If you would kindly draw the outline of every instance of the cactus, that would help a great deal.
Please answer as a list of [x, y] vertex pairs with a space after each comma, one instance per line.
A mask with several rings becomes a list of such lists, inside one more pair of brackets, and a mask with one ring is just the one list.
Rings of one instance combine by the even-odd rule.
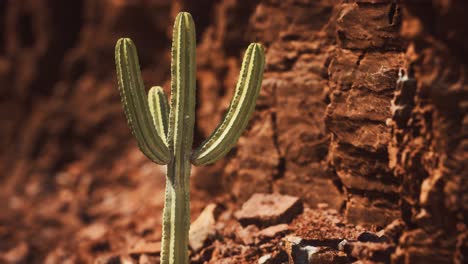
[[151, 88], [147, 97], [140, 71], [136, 48], [129, 38], [119, 39], [116, 45], [115, 54], [118, 83], [124, 109], [128, 123], [141, 151], [150, 159], [157, 164], [167, 164], [165, 198], [165, 207], [163, 213], [163, 231], [161, 249], [161, 264], [169, 264], [188, 263], [188, 234], [190, 223], [189, 182], [191, 163], [198, 166], [212, 163], [220, 159], [233, 147], [244, 130], [255, 107], [255, 102], [260, 90], [262, 80], [264, 64], [264, 51], [262, 45], [255, 43], [250, 44], [244, 56], [239, 79], [236, 88], [234, 96], [222, 121], [211, 135], [199, 148], [192, 152], [193, 133], [195, 114], [196, 76], [195, 51], [196, 47], [195, 28], [193, 20], [189, 13], [183, 12], [177, 15], [174, 27], [171, 60], [171, 99], [169, 108], [166, 96], [161, 87], [156, 86]]

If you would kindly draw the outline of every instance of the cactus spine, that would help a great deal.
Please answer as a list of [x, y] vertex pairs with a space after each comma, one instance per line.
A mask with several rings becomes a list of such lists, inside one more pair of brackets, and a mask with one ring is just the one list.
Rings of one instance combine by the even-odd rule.
[[188, 263], [188, 233], [190, 224], [189, 183], [191, 164], [198, 165], [203, 165], [215, 162], [225, 155], [235, 144], [247, 125], [249, 119], [255, 107], [255, 102], [260, 90], [262, 80], [264, 64], [264, 50], [260, 44], [252, 43], [245, 53], [240, 74], [235, 93], [228, 110], [223, 120], [208, 139], [196, 150], [192, 154], [192, 147], [195, 112], [196, 78], [195, 49], [196, 49], [195, 26], [190, 13], [183, 12], [178, 14], [174, 25], [171, 64], [171, 99], [169, 108], [166, 96], [161, 87], [156, 86], [151, 88], [147, 97], [140, 72], [136, 49], [132, 41], [127, 38], [122, 38], [117, 42], [115, 54], [118, 83], [124, 109], [128, 123], [141, 151], [150, 159], [157, 164], [167, 164], [167, 169], [165, 199], [165, 206], [163, 214], [163, 230], [161, 260], [161, 264], [173, 264]]

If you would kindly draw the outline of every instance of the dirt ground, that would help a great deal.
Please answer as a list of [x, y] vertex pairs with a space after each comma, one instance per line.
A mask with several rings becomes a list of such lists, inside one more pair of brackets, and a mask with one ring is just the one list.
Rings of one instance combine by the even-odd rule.
[[259, 0], [251, 1], [229, 0], [104, 0], [7, 0], [0, 3], [0, 263], [159, 263], [165, 168], [152, 163], [139, 151], [126, 123], [118, 93], [113, 52], [118, 37], [131, 37], [137, 46], [144, 80], [147, 87], [160, 84], [169, 93], [171, 35], [174, 18], [179, 11], [189, 11], [194, 18], [197, 30], [197, 113], [194, 145], [198, 146], [217, 125], [229, 104], [239, 72], [243, 52], [250, 42], [261, 42], [266, 48], [266, 64], [264, 78], [256, 110], [247, 130], [227, 157], [211, 166], [193, 168], [191, 180], [191, 213], [190, 258], [193, 263], [468, 263], [468, 253], [468, 52], [468, 22], [465, 18], [468, 2], [463, 0]]

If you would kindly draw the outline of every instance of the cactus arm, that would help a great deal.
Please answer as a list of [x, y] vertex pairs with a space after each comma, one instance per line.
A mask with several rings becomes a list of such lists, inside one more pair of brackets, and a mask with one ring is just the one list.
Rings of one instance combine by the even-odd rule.
[[203, 165], [215, 162], [225, 155], [235, 144], [246, 127], [251, 115], [255, 108], [255, 104], [260, 90], [262, 80], [264, 65], [264, 52], [263, 48], [260, 44], [252, 43], [249, 46], [244, 56], [239, 79], [237, 84], [235, 93], [227, 112], [222, 121], [212, 134], [192, 155], [192, 163], [195, 165]]
[[141, 151], [154, 162], [160, 164], [167, 164], [171, 158], [171, 154], [164, 140], [157, 134], [150, 114], [147, 100], [142, 78], [141, 77], [136, 49], [132, 41], [126, 37], [117, 41], [115, 52], [116, 67], [118, 80], [118, 84], [127, 120], [133, 134], [136, 138]]
[[173, 35], [173, 41], [171, 59], [171, 104], [168, 135], [169, 145], [181, 157], [191, 152], [193, 137], [195, 98], [196, 73], [195, 56], [196, 43], [195, 36], [195, 26], [192, 18], [190, 14], [186, 12], [180, 12], [176, 18]]
[[169, 118], [168, 143], [174, 158], [168, 165], [167, 179], [166, 200], [163, 216], [163, 230], [161, 264], [171, 264], [188, 263], [188, 234], [190, 222], [189, 185], [190, 170], [191, 168], [190, 159], [193, 137], [195, 110], [195, 94], [196, 78], [195, 51], [196, 47], [195, 32], [195, 26], [192, 18], [189, 13], [182, 12], [177, 16], [174, 28], [173, 37], [171, 72], [171, 106]]
[[158, 86], [153, 86], [150, 90], [148, 94], [148, 103], [151, 114], [153, 118], [154, 123], [157, 133], [166, 143], [168, 124], [169, 107], [168, 105], [167, 98], [162, 87]]

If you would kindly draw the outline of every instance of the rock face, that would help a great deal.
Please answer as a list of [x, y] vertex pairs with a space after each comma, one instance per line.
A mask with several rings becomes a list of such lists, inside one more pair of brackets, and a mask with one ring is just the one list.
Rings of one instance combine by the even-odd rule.
[[348, 199], [345, 214], [350, 222], [384, 225], [399, 217], [398, 196], [399, 181], [395, 178], [388, 164], [387, 147], [391, 138], [391, 128], [386, 125], [386, 121], [391, 118], [390, 102], [393, 97], [399, 70], [403, 65], [403, 57], [401, 41], [399, 36], [400, 8], [391, 3], [384, 3], [376, 5], [350, 3], [341, 5], [336, 23], [337, 47], [329, 66], [330, 105], [328, 105], [326, 123], [328, 128], [332, 133], [329, 152], [329, 162], [336, 172], [348, 194]]
[[[243, 51], [249, 42], [258, 41], [266, 46], [266, 72], [256, 111], [248, 129], [228, 157], [212, 166], [198, 168], [193, 171], [192, 212], [197, 215], [213, 198], [238, 208], [255, 193], [278, 193], [299, 197], [307, 207], [325, 206], [337, 214], [344, 214], [347, 224], [330, 229], [344, 234], [352, 225], [386, 227], [396, 245], [374, 249], [397, 263], [463, 263], [467, 261], [468, 233], [466, 225], [468, 214], [468, 100], [468, 24], [464, 13], [468, 6], [465, 0], [394, 1], [390, 0], [262, 0], [255, 1], [211, 0], [92, 1], [29, 0], [25, 1], [0, 1], [0, 216], [0, 259], [30, 263], [91, 262], [98, 256], [109, 261], [124, 261], [126, 257], [113, 254], [141, 241], [153, 246], [160, 238], [160, 220], [164, 183], [162, 171], [144, 158], [137, 149], [125, 122], [116, 86], [113, 57], [114, 44], [119, 37], [130, 36], [137, 45], [146, 86], [161, 84], [168, 90], [172, 21], [178, 11], [191, 11], [197, 25], [197, 71], [198, 89], [196, 146], [211, 133], [227, 108], [235, 85]], [[359, 240], [349, 251], [354, 258], [373, 259], [364, 253], [373, 247]], [[292, 232], [315, 239], [316, 232], [303, 230], [308, 220], [301, 218], [300, 224], [293, 224]], [[142, 264], [158, 258], [151, 252], [139, 255]], [[222, 257], [225, 252], [215, 249], [213, 255]], [[214, 249], [202, 248], [200, 254], [207, 254]], [[288, 256], [273, 256], [264, 259], [282, 259]], [[331, 241], [343, 236], [330, 236]]]
[[[415, 1], [408, 1], [406, 18], [401, 34], [410, 41], [406, 56], [409, 69], [401, 76], [393, 104], [397, 110], [393, 112], [394, 127], [391, 156], [395, 175], [401, 179], [402, 188], [401, 193], [403, 219], [414, 228], [403, 233], [400, 239], [400, 245], [394, 257], [394, 261], [400, 263], [405, 261], [414, 262], [462, 263], [468, 260], [468, 235], [466, 227], [468, 212], [468, 172], [467, 168], [468, 152], [468, 89], [467, 70], [468, 58], [466, 50], [468, 46], [467, 31], [468, 22], [460, 10], [468, 7], [467, 1], [430, 1], [422, 6]], [[431, 14], [425, 12], [421, 10], [429, 10]]]

